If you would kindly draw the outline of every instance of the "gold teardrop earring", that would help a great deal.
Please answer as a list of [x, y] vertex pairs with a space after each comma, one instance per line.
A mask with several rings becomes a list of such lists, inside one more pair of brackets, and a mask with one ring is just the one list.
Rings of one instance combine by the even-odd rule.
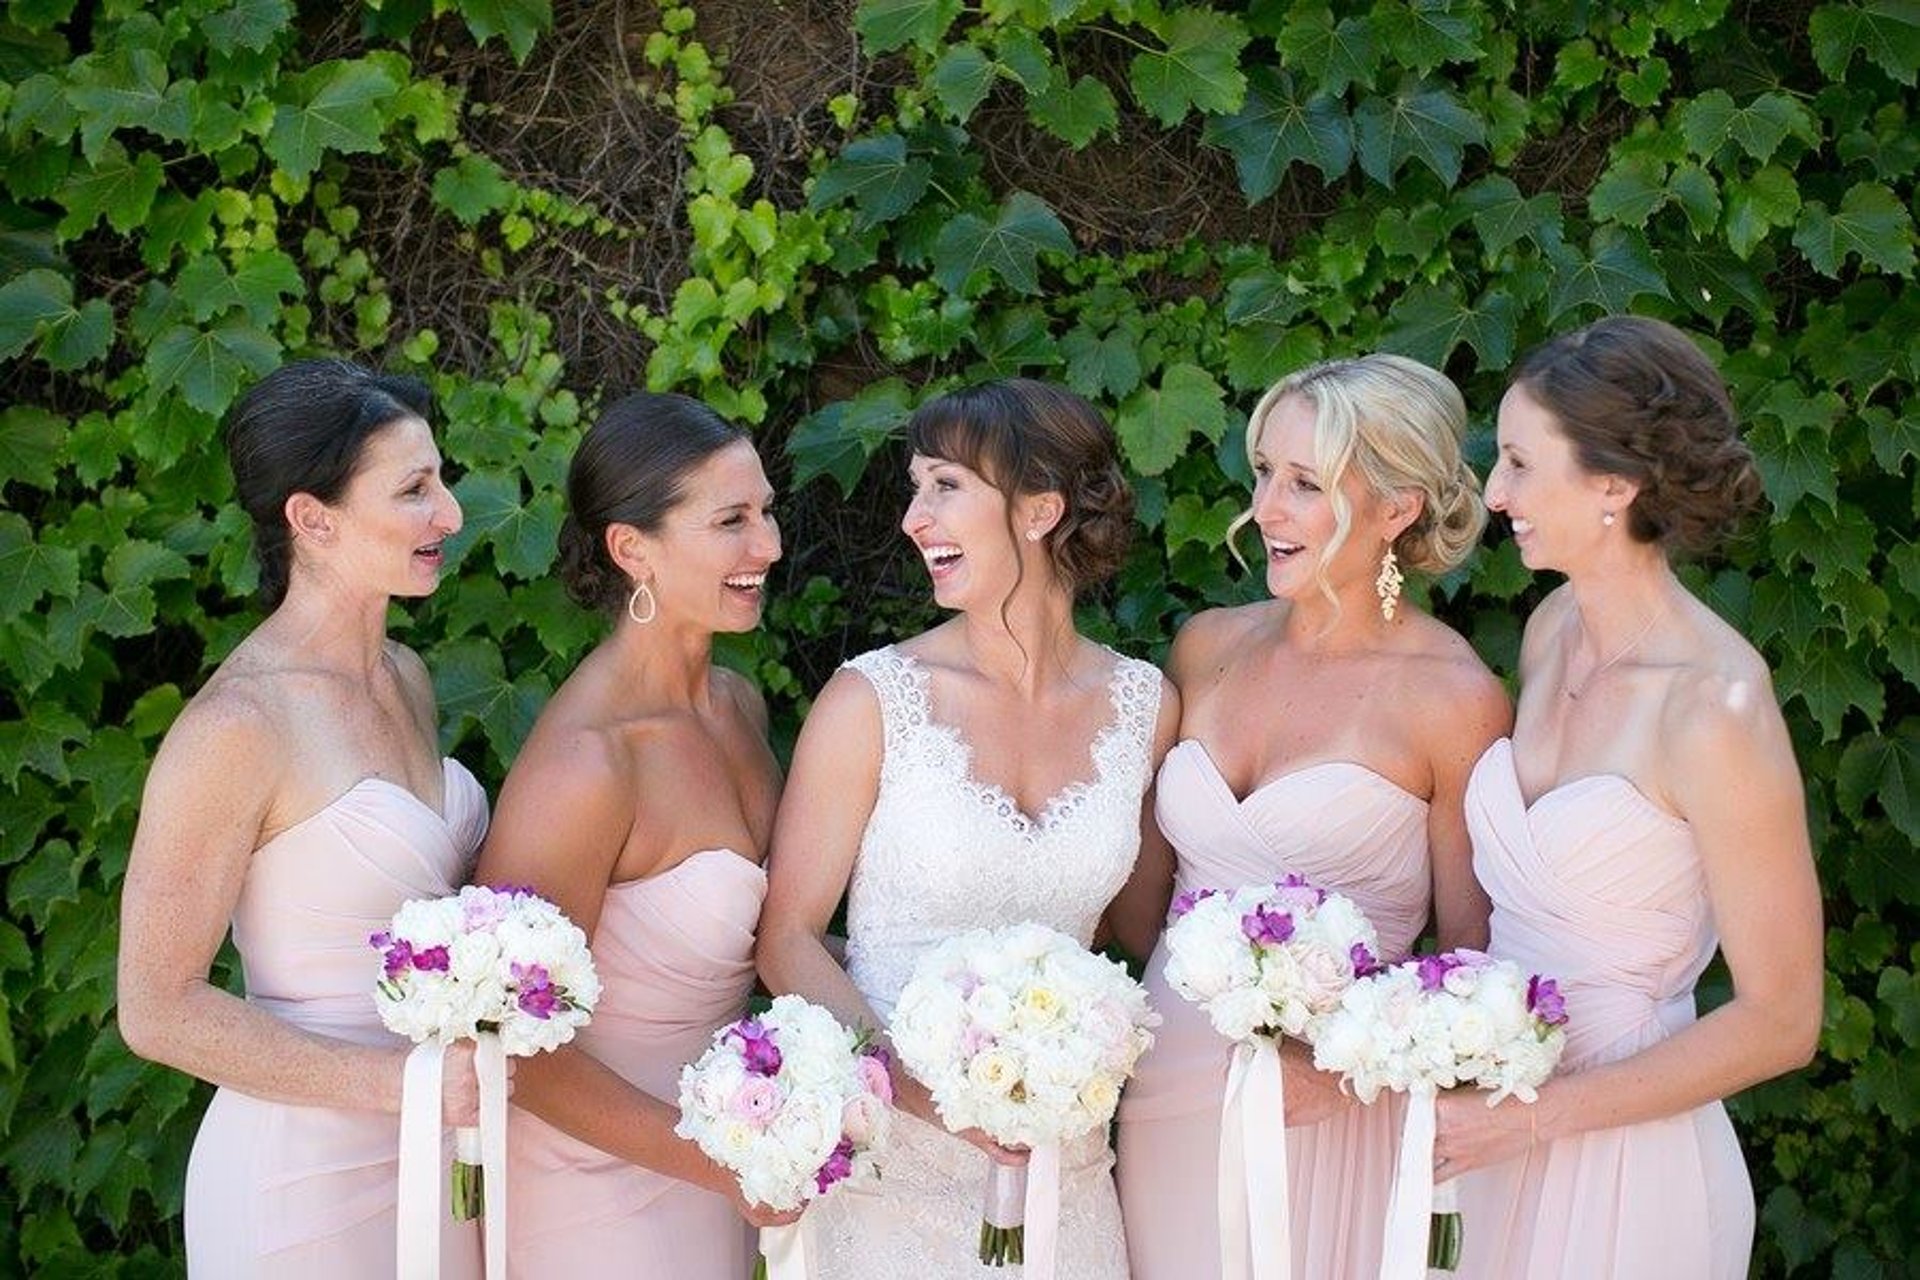
[[1397, 558], [1390, 544], [1381, 558], [1380, 567], [1374, 586], [1380, 602], [1380, 608], [1383, 619], [1389, 622], [1393, 621], [1404, 583], [1404, 576], [1397, 565]]

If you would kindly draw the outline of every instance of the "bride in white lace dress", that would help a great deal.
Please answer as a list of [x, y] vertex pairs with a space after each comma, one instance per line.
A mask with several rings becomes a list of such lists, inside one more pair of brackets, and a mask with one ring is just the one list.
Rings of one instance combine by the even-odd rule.
[[[968, 928], [1036, 920], [1090, 945], [1104, 920], [1124, 938], [1152, 937], [1160, 908], [1148, 890], [1126, 892], [1142, 838], [1159, 839], [1143, 801], [1178, 721], [1177, 696], [1154, 668], [1086, 640], [1073, 629], [1073, 595], [1116, 569], [1131, 527], [1131, 498], [1118, 467], [1110, 428], [1083, 399], [1046, 384], [1012, 379], [953, 393], [925, 404], [908, 424], [913, 494], [902, 527], [927, 562], [937, 603], [958, 615], [917, 638], [854, 658], [826, 685], [803, 729], [778, 821], [756, 959], [771, 991], [803, 993], [856, 1025], [882, 1026], [923, 950]], [[976, 1259], [988, 1160], [1023, 1161], [977, 1132], [945, 1133], [923, 1088], [896, 1066], [896, 1121], [878, 1184], [829, 1195], [802, 1219], [820, 1277], [1017, 1277], [1022, 1268], [984, 1268]], [[1125, 1280], [1126, 1253], [1105, 1133], [1092, 1134], [1064, 1151], [1059, 1276], [1064, 1280]], [[846, 968], [836, 964], [821, 940], [843, 892], [848, 895]]]

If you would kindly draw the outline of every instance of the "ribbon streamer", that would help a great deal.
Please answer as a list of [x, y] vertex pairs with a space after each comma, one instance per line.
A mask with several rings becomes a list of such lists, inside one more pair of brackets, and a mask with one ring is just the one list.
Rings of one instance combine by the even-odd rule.
[[1436, 1127], [1435, 1091], [1431, 1086], [1411, 1089], [1386, 1223], [1380, 1280], [1425, 1280], [1434, 1192], [1432, 1161]]
[[1217, 1171], [1221, 1277], [1227, 1280], [1290, 1280], [1291, 1240], [1283, 1074], [1276, 1041], [1262, 1038], [1234, 1045], [1222, 1107]]
[[441, 1136], [443, 1044], [430, 1041], [418, 1045], [410, 1052], [404, 1067], [396, 1215], [396, 1270], [398, 1280], [439, 1280], [441, 1235], [440, 1218], [445, 1209], [441, 1194], [444, 1178]]
[[766, 1280], [810, 1280], [812, 1273], [811, 1260], [803, 1222], [761, 1228], [759, 1235], [759, 1249], [766, 1262]]
[[1056, 1272], [1060, 1219], [1062, 1152], [1060, 1143], [1052, 1142], [1032, 1147], [1028, 1161], [1025, 1209], [1025, 1251], [1022, 1274], [1029, 1280], [1053, 1280]]
[[506, 1275], [506, 1238], [508, 1218], [508, 1182], [506, 1168], [507, 1098], [506, 1056], [499, 1035], [492, 1032], [481, 1032], [477, 1038], [475, 1064], [479, 1093], [480, 1142], [484, 1192], [483, 1211], [485, 1275], [492, 1280], [503, 1280]]

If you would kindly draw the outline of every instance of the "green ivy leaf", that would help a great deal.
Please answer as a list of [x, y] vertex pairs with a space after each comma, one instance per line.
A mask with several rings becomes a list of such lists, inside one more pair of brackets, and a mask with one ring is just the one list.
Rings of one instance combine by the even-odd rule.
[[1812, 566], [1815, 585], [1829, 590], [1843, 573], [1864, 582], [1870, 580], [1870, 563], [1875, 551], [1876, 526], [1860, 509], [1846, 502], [1834, 508], [1817, 505], [1801, 506], [1771, 527], [1770, 540], [1775, 557], [1784, 565], [1798, 559]]
[[1208, 142], [1225, 148], [1234, 158], [1241, 188], [1250, 205], [1276, 192], [1289, 166], [1297, 162], [1313, 165], [1327, 182], [1347, 171], [1352, 159], [1352, 125], [1339, 101], [1325, 94], [1302, 95], [1290, 73], [1259, 68], [1252, 72], [1244, 105], [1232, 115], [1209, 117], [1203, 134]]
[[1616, 160], [1600, 178], [1587, 197], [1590, 216], [1600, 221], [1617, 223], [1631, 227], [1643, 227], [1652, 214], [1665, 205], [1672, 196], [1666, 164], [1653, 156], [1634, 154]]
[[[73, 549], [37, 541], [27, 521], [16, 513], [0, 511], [0, 618], [17, 618], [48, 595], [71, 599], [79, 589], [79, 554]], [[8, 416], [37, 411], [20, 407], [8, 411]]]
[[1284, 376], [1325, 357], [1325, 343], [1320, 331], [1306, 325], [1294, 324], [1257, 323], [1232, 329], [1227, 338], [1228, 376], [1233, 388], [1242, 391], [1263, 391]]
[[67, 211], [56, 231], [63, 240], [75, 239], [89, 230], [104, 216], [113, 229], [125, 236], [142, 225], [165, 178], [160, 158], [148, 151], [131, 158], [119, 141], [110, 139], [101, 148], [99, 157], [82, 170], [71, 173], [61, 185], [55, 197]]
[[1908, 839], [1920, 844], [1920, 730], [1910, 718], [1889, 738], [1874, 733], [1855, 738], [1842, 753], [1835, 777], [1835, 793], [1843, 810], [1857, 820], [1865, 818], [1865, 801], [1876, 798], [1889, 819]]
[[[1882, 1009], [1888, 1012], [1895, 1031], [1909, 1047], [1920, 1047], [1920, 977], [1896, 967], [1890, 967], [1880, 972], [1876, 985], [1876, 999]], [[1913, 796], [1920, 794], [1915, 785], [1920, 779], [1914, 776], [1913, 766], [1920, 763], [1920, 756], [1916, 756], [1902, 773], [1905, 778], [1907, 805], [1911, 805]], [[1909, 834], [1909, 839], [1920, 843], [1920, 834]]]
[[1050, 367], [1060, 364], [1063, 358], [1058, 344], [1052, 337], [1046, 315], [1036, 306], [1013, 306], [988, 313], [976, 331], [973, 342], [980, 363], [968, 373], [977, 378], [1015, 376], [1025, 369]]
[[399, 84], [384, 68], [369, 60], [335, 61], [320, 65], [297, 79], [294, 99], [276, 106], [272, 127], [263, 145], [269, 157], [293, 178], [304, 178], [313, 173], [327, 151], [351, 153], [378, 151], [386, 119], [383, 109], [399, 90]]
[[1457, 206], [1471, 212], [1473, 224], [1488, 254], [1499, 254], [1525, 238], [1544, 250], [1563, 244], [1559, 197], [1550, 191], [1526, 198], [1510, 178], [1493, 173], [1464, 189], [1454, 199]]
[[13, 1192], [24, 1204], [36, 1187], [62, 1188], [69, 1185], [81, 1141], [78, 1127], [70, 1116], [62, 1112], [43, 1112], [23, 1118], [17, 1132], [0, 1152], [0, 1166], [8, 1170]]
[[278, 341], [249, 322], [231, 317], [206, 330], [177, 323], [160, 334], [149, 349], [145, 368], [155, 391], [179, 390], [190, 405], [215, 416], [223, 413], [237, 395], [242, 382], [263, 376], [277, 365], [282, 350]]
[[461, 0], [458, 7], [477, 43], [484, 44], [495, 35], [501, 36], [517, 62], [524, 62], [540, 34], [552, 26], [553, 18], [550, 0]]
[[1060, 75], [1046, 46], [1035, 33], [1021, 26], [1010, 26], [999, 31], [994, 42], [994, 50], [1000, 67], [1030, 95], [1044, 94], [1054, 86]]
[[1719, 224], [1721, 205], [1719, 189], [1713, 177], [1700, 165], [1687, 164], [1675, 167], [1671, 181], [1672, 197], [1686, 215], [1690, 230], [1696, 240], [1708, 238]]
[[998, 277], [1021, 294], [1038, 293], [1037, 255], [1043, 251], [1071, 254], [1074, 245], [1063, 224], [1042, 200], [1023, 191], [1015, 191], [1003, 203], [993, 223], [973, 214], [963, 214], [951, 220], [935, 242], [933, 253], [934, 276], [947, 290], [958, 295], [974, 272], [983, 270]]
[[1907, 274], [1916, 264], [1913, 222], [1904, 204], [1885, 186], [1875, 183], [1858, 183], [1845, 194], [1838, 214], [1830, 214], [1821, 202], [1810, 202], [1804, 207], [1792, 243], [1803, 251], [1811, 265], [1824, 275], [1838, 276], [1847, 256], [1858, 254], [1864, 264], [1891, 274]]
[[1129, 81], [1142, 107], [1162, 125], [1175, 126], [1193, 109], [1212, 114], [1227, 114], [1238, 110], [1244, 101], [1248, 81], [1239, 68], [1239, 56], [1251, 37], [1238, 17], [1211, 9], [1183, 8], [1168, 14], [1160, 34], [1166, 45], [1163, 50], [1146, 50], [1136, 54], [1129, 65]]
[[1173, 363], [1164, 368], [1158, 387], [1142, 387], [1122, 405], [1115, 419], [1115, 432], [1129, 461], [1138, 473], [1151, 476], [1164, 472], [1181, 457], [1191, 436], [1196, 432], [1215, 442], [1225, 431], [1227, 419], [1224, 392], [1203, 369], [1188, 363]]
[[[70, 776], [65, 760], [65, 744], [86, 740], [86, 725], [63, 706], [50, 699], [28, 701], [19, 720], [0, 722], [0, 774], [10, 787], [18, 787], [21, 770], [30, 768], [60, 784], [68, 783]], [[14, 877], [10, 876], [8, 884], [10, 901], [14, 892]], [[42, 849], [51, 848], [62, 842], [50, 841]]]
[[1479, 42], [1481, 34], [1477, 11], [1456, 12], [1453, 0], [1413, 0], [1409, 2], [1374, 5], [1371, 15], [1378, 25], [1393, 60], [1424, 75], [1448, 62], [1475, 62], [1485, 56]]
[[1466, 109], [1450, 90], [1422, 82], [1405, 85], [1393, 95], [1370, 95], [1354, 111], [1356, 149], [1363, 172], [1390, 188], [1399, 169], [1410, 160], [1419, 160], [1449, 187], [1458, 181], [1466, 145], [1484, 145], [1486, 133], [1481, 119]]
[[968, 42], [949, 47], [935, 65], [928, 80], [949, 116], [964, 123], [985, 98], [991, 87], [995, 73], [993, 63], [979, 47]]
[[247, 254], [230, 273], [214, 254], [202, 254], [191, 257], [176, 279], [174, 289], [196, 323], [202, 323], [236, 306], [243, 308], [256, 326], [266, 327], [278, 317], [282, 299], [302, 295], [305, 286], [295, 262], [278, 249]]
[[1503, 369], [1511, 362], [1516, 342], [1520, 309], [1512, 297], [1497, 287], [1486, 292], [1475, 305], [1469, 306], [1449, 287], [1420, 283], [1411, 287], [1393, 306], [1380, 341], [1383, 350], [1408, 356], [1435, 368], [1444, 368], [1453, 351], [1464, 342], [1473, 349], [1481, 369]]
[[[17, 482], [48, 491], [54, 487], [59, 468], [64, 461], [67, 421], [37, 406], [22, 404], [0, 411], [0, 482]], [[13, 611], [0, 609], [0, 618]]]
[[1814, 11], [1808, 23], [1816, 63], [1829, 80], [1843, 79], [1855, 54], [1859, 51], [1899, 83], [1910, 86], [1916, 83], [1916, 70], [1920, 68], [1920, 15], [1909, 0], [1865, 0], [1859, 3], [1822, 5]]
[[0, 286], [0, 359], [10, 360], [22, 353], [47, 324], [72, 311], [72, 286], [65, 276], [50, 269], [36, 269], [19, 276]]
[[1225, 318], [1229, 325], [1238, 326], [1260, 323], [1281, 324], [1291, 320], [1307, 305], [1309, 299], [1305, 289], [1289, 276], [1270, 267], [1264, 266], [1235, 277], [1229, 284], [1226, 297]]
[[1294, 6], [1276, 38], [1283, 66], [1297, 70], [1324, 95], [1338, 99], [1353, 84], [1369, 85], [1374, 67], [1379, 63], [1373, 24], [1365, 16], [1348, 16], [1335, 21], [1329, 8], [1325, 5]]
[[1779, 574], [1762, 577], [1754, 586], [1751, 618], [1752, 638], [1756, 644], [1771, 647], [1776, 654], [1781, 651], [1771, 643], [1776, 640], [1795, 653], [1803, 653], [1816, 636], [1835, 627], [1835, 620], [1827, 613], [1820, 595], [1810, 584], [1797, 576]]
[[1810, 496], [1818, 498], [1832, 508], [1838, 500], [1834, 467], [1825, 433], [1804, 430], [1789, 435], [1770, 422], [1757, 423], [1748, 438], [1774, 509], [1775, 520], [1784, 519], [1803, 498]]
[[1866, 425], [1869, 445], [1877, 464], [1886, 472], [1899, 473], [1908, 457], [1920, 457], [1920, 417], [1910, 413], [1898, 416], [1884, 406], [1872, 405], [1860, 411], [1860, 417]]
[[1581, 260], [1568, 254], [1556, 259], [1548, 293], [1547, 312], [1550, 324], [1577, 307], [1591, 305], [1608, 314], [1626, 313], [1635, 299], [1648, 295], [1667, 298], [1672, 295], [1650, 252], [1645, 237], [1637, 230], [1605, 225], [1596, 230], [1590, 242], [1588, 256]]
[[793, 484], [797, 489], [823, 474], [833, 477], [845, 497], [851, 498], [872, 454], [900, 431], [912, 409], [911, 398], [905, 383], [895, 377], [865, 387], [851, 400], [834, 402], [801, 420], [787, 438], [785, 449], [794, 462]]
[[459, 639], [436, 649], [431, 674], [442, 718], [441, 741], [443, 749], [452, 749], [470, 725], [478, 725], [500, 759], [513, 759], [544, 702], [544, 691], [537, 679], [525, 675], [517, 681], [507, 680], [499, 646], [484, 639]]
[[1139, 384], [1142, 374], [1139, 356], [1139, 335], [1123, 327], [1117, 327], [1102, 337], [1083, 324], [1069, 331], [1060, 343], [1067, 360], [1066, 377], [1069, 385], [1078, 393], [1090, 399], [1120, 399], [1131, 393]]
[[1798, 698], [1820, 726], [1822, 741], [1831, 741], [1840, 736], [1843, 721], [1849, 708], [1863, 712], [1870, 724], [1878, 724], [1885, 710], [1885, 688], [1871, 676], [1862, 652], [1836, 643], [1810, 646], [1803, 654], [1790, 650], [1783, 656], [1778, 669], [1782, 704]]
[[1763, 93], [1741, 108], [1724, 89], [1712, 89], [1691, 100], [1678, 113], [1679, 125], [1691, 153], [1710, 160], [1730, 144], [1764, 165], [1768, 163], [1777, 149], [1790, 134], [1812, 144], [1818, 142], [1818, 127], [1808, 109], [1780, 92]]
[[263, 51], [290, 23], [293, 17], [293, 7], [289, 0], [236, 0], [230, 7], [218, 10], [201, 20], [200, 26], [211, 48], [220, 53], [231, 54], [240, 49]]
[[931, 52], [962, 10], [961, 0], [861, 0], [855, 15], [856, 29], [865, 47], [872, 53], [887, 53], [911, 42]]
[[1171, 552], [1190, 542], [1212, 550], [1226, 546], [1229, 530], [1245, 509], [1243, 504], [1230, 498], [1221, 498], [1208, 505], [1196, 494], [1186, 493], [1178, 496], [1169, 503], [1165, 516], [1165, 545]]
[[854, 141], [816, 177], [809, 199], [809, 208], [819, 210], [851, 195], [857, 208], [856, 228], [863, 231], [900, 216], [917, 203], [929, 184], [932, 169], [924, 159], [908, 158], [906, 139], [895, 132]]
[[470, 153], [461, 157], [456, 164], [441, 168], [434, 177], [432, 191], [434, 203], [450, 212], [464, 225], [472, 227], [487, 215], [508, 207], [514, 191], [498, 164], [485, 155]]
[[1792, 175], [1778, 166], [1766, 166], [1744, 180], [1735, 179], [1727, 184], [1727, 233], [1729, 245], [1738, 257], [1745, 259], [1773, 228], [1792, 226], [1801, 209], [1800, 193]]
[[531, 500], [523, 500], [519, 477], [513, 473], [471, 472], [454, 487], [466, 520], [449, 551], [456, 562], [482, 538], [492, 545], [496, 569], [529, 581], [547, 573], [552, 564], [564, 511], [559, 494], [549, 490], [538, 491]]
[[169, 94], [166, 61], [155, 50], [137, 47], [103, 55], [90, 55], [73, 64], [66, 97], [79, 116], [83, 155], [90, 161], [97, 160], [107, 139], [119, 128], [139, 127], [175, 142], [188, 138], [192, 131], [191, 85]]
[[1116, 134], [1118, 126], [1118, 109], [1112, 93], [1105, 84], [1091, 76], [1082, 75], [1069, 86], [1063, 74], [1044, 92], [1029, 101], [1029, 116], [1046, 131], [1067, 142], [1077, 150], [1085, 147], [1101, 133]]

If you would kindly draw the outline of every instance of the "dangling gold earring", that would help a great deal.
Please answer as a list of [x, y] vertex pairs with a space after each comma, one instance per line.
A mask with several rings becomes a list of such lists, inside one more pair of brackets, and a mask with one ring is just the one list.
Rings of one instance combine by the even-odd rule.
[[1404, 583], [1404, 577], [1397, 564], [1397, 558], [1390, 544], [1384, 552], [1374, 586], [1380, 602], [1380, 608], [1383, 618], [1389, 622], [1393, 621]]
[[[657, 601], [648, 583], [642, 582], [635, 587], [627, 602], [626, 611], [632, 621], [641, 626], [652, 622], [657, 614]], [[643, 617], [639, 612], [636, 606], [644, 598], [646, 611]]]

